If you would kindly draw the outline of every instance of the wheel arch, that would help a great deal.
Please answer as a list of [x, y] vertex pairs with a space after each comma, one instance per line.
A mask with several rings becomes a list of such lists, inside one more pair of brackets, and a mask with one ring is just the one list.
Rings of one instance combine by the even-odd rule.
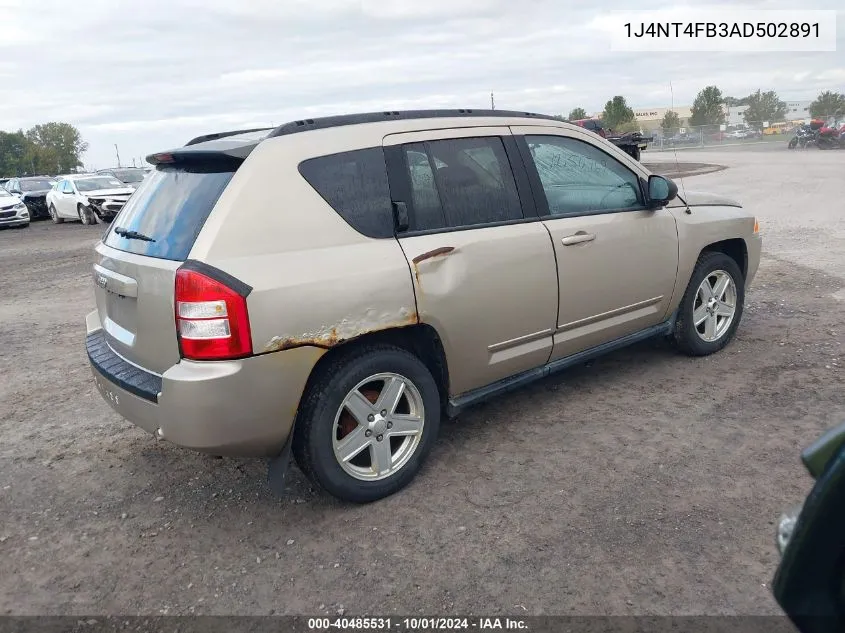
[[431, 373], [438, 387], [442, 410], [445, 415], [449, 394], [449, 374], [447, 358], [441, 339], [434, 327], [425, 323], [419, 323], [406, 326], [393, 328], [366, 333], [362, 335], [339, 343], [329, 348], [327, 352], [321, 356], [311, 371], [303, 393], [304, 398], [316, 379], [327, 365], [343, 356], [348, 355], [366, 346], [382, 344], [391, 345], [408, 351], [421, 360]]
[[699, 257], [706, 252], [720, 252], [725, 254], [735, 261], [743, 276], [743, 280], [747, 278], [748, 266], [748, 248], [744, 238], [731, 238], [709, 244], [703, 248], [699, 255]]

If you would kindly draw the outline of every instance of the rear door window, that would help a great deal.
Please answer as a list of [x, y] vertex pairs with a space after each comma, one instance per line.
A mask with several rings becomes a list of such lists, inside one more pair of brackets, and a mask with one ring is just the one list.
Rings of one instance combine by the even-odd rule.
[[386, 238], [394, 236], [394, 227], [387, 173], [383, 149], [379, 147], [356, 150], [305, 160], [299, 166], [300, 174], [347, 223], [364, 235], [375, 238]]
[[104, 240], [106, 245], [124, 251], [151, 257], [180, 261], [185, 260], [211, 211], [234, 174], [235, 167], [230, 165], [166, 166], [160, 165], [144, 180], [112, 223], [111, 227]]
[[439, 140], [404, 145], [405, 163], [410, 176], [412, 211], [409, 231], [421, 231], [476, 226], [521, 220], [523, 216], [514, 178], [502, 140], [498, 137], [481, 137]]

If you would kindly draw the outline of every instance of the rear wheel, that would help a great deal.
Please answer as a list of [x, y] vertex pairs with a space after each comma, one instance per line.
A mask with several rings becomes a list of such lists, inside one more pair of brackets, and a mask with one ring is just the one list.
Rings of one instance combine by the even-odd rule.
[[79, 204], [78, 207], [78, 212], [79, 218], [82, 224], [87, 225], [92, 225], [97, 223], [97, 218], [93, 210], [88, 206], [83, 205]]
[[365, 347], [339, 358], [320, 369], [304, 399], [295, 425], [292, 449], [299, 466], [310, 479], [338, 498], [354, 502], [370, 502], [397, 492], [413, 479], [434, 444], [440, 425], [440, 399], [437, 384], [426, 366], [416, 357], [403, 349], [381, 345]]
[[741, 320], [744, 304], [744, 279], [737, 263], [729, 256], [720, 252], [705, 252], [700, 256], [680, 305], [674, 333], [675, 342], [681, 350], [690, 355], [699, 356], [711, 354], [724, 348], [732, 339]]
[[51, 203], [48, 208], [48, 212], [54, 224], [59, 224], [64, 222], [64, 219], [58, 216], [55, 206]]

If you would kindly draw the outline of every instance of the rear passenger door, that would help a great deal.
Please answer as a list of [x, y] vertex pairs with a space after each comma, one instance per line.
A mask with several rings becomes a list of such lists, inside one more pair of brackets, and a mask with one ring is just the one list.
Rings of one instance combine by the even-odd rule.
[[407, 225], [400, 224], [397, 236], [411, 268], [420, 320], [435, 327], [448, 357], [451, 395], [458, 395], [546, 363], [550, 355], [557, 308], [557, 277], [554, 253], [548, 232], [537, 217], [516, 146], [508, 128], [475, 128], [462, 130], [441, 130], [390, 135], [383, 139], [390, 181], [391, 198], [403, 223], [407, 209]]
[[56, 206], [58, 216], [69, 218], [77, 218], [76, 207], [76, 198], [74, 195], [74, 188], [71, 180], [67, 179], [59, 185]]

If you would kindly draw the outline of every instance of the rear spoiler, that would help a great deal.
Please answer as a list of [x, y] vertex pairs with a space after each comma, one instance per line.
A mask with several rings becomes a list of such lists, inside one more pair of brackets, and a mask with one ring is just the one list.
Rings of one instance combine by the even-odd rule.
[[208, 141], [215, 140], [235, 135], [255, 132], [272, 130], [275, 128], [253, 128], [249, 129], [245, 129], [214, 133], [199, 136], [194, 138], [187, 142], [185, 146], [189, 146]]
[[229, 138], [238, 135], [272, 130], [274, 128], [252, 128], [207, 134], [191, 139], [185, 146], [146, 156], [147, 162], [153, 165], [181, 163], [214, 162], [242, 162], [251, 152], [266, 136], [243, 139], [233, 139]]

